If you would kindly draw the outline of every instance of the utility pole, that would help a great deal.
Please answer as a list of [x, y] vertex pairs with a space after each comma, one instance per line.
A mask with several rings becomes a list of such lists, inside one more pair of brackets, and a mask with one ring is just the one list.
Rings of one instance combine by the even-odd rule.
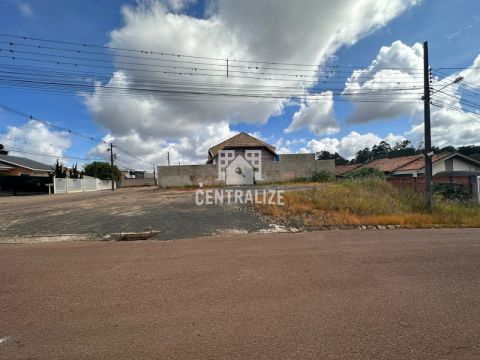
[[424, 149], [425, 171], [425, 192], [428, 210], [432, 212], [433, 206], [432, 171], [432, 158], [431, 139], [430, 104], [430, 75], [428, 51], [428, 43], [426, 40], [423, 45], [424, 57], [424, 94], [423, 98], [424, 102]]
[[112, 141], [110, 144], [110, 154], [111, 172], [111, 190], [113, 191], [115, 190], [115, 186], [114, 169], [114, 154], [113, 150], [114, 146]]
[[169, 152], [167, 152], [167, 156], [168, 166], [170, 166], [170, 159]]
[[156, 187], [157, 183], [156, 176], [155, 164], [153, 164], [153, 172], [154, 184]]

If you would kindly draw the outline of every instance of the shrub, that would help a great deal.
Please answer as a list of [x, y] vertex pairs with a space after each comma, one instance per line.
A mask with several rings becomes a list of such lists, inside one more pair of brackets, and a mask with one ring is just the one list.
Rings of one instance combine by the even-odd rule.
[[462, 184], [450, 183], [444, 183], [442, 184], [435, 184], [433, 189], [435, 193], [442, 199], [446, 200], [461, 201], [470, 201], [470, 194], [465, 188]]
[[321, 171], [313, 173], [311, 180], [313, 182], [327, 182], [331, 180], [332, 180], [332, 178], [330, 174], [324, 170], [321, 170]]
[[362, 168], [354, 170], [344, 176], [345, 178], [350, 179], [358, 179], [373, 178], [377, 178], [384, 179], [385, 175], [380, 171], [374, 168], [370, 168], [366, 167], [367, 168]]

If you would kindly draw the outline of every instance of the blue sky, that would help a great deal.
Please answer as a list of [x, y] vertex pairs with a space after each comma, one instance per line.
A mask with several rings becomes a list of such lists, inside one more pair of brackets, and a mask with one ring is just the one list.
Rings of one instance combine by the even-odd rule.
[[[478, 38], [480, 31], [480, 3], [471, 0], [445, 1], [424, 0], [413, 4], [384, 20], [385, 25], [377, 25], [378, 29], [357, 36], [353, 45], [344, 42], [333, 51], [337, 63], [342, 65], [367, 66], [376, 58], [382, 46], [389, 46], [398, 39], [409, 48], [418, 42], [429, 40], [431, 67], [469, 67], [480, 53]], [[198, 144], [206, 144], [211, 137], [207, 134], [198, 135], [194, 127], [191, 133], [177, 133], [170, 129], [171, 133], [156, 141], [148, 136], [142, 138], [141, 131], [133, 127], [130, 133], [123, 133], [115, 129], [112, 121], [104, 120], [108, 113], [95, 112], [82, 97], [33, 92], [11, 87], [0, 87], [0, 103], [64, 127], [99, 138], [110, 135], [133, 153], [150, 162], [161, 163], [165, 161], [165, 150], [184, 163], [202, 161], [202, 152], [198, 152]], [[121, 10], [122, 6], [130, 5], [133, 10], [140, 6], [136, 1], [102, 0], [66, 1], [40, 0], [34, 1], [0, 0], [0, 33], [7, 34], [102, 45], [111, 42], [111, 30], [120, 29], [135, 33], [135, 24], [127, 22]], [[299, 104], [285, 105], [281, 114], [270, 113], [267, 121], [242, 120], [242, 108], [232, 122], [227, 109], [224, 115], [226, 120], [220, 134], [229, 135], [236, 131], [244, 131], [255, 134], [290, 151], [313, 151], [322, 149], [343, 151], [345, 156], [351, 156], [354, 151], [371, 144], [360, 139], [348, 148], [340, 143], [329, 148], [322, 139], [337, 139], [339, 142], [353, 132], [360, 134], [373, 134], [382, 140], [392, 133], [394, 139], [416, 135], [412, 130], [418, 121], [410, 110], [400, 111], [390, 118], [384, 120], [381, 116], [367, 123], [346, 123], [345, 119], [355, 111], [357, 105], [347, 102], [333, 100], [333, 114], [338, 125], [338, 131], [331, 133], [313, 132], [307, 125], [300, 126], [296, 131], [285, 133], [294, 115], [300, 108]], [[82, 157], [90, 156], [103, 157], [102, 150], [105, 146], [74, 136], [67, 136], [70, 142], [57, 148], [53, 144], [41, 151], [55, 155], [59, 154]], [[178, 1], [164, 1], [164, 10], [177, 16], [201, 18], [210, 16], [207, 12], [212, 3], [201, 1]], [[32, 130], [21, 132], [28, 119], [0, 110], [0, 135], [10, 132], [10, 138], [3, 138], [3, 143], [12, 139], [11, 126], [18, 128], [17, 136], [33, 137]], [[439, 133], [437, 143], [442, 144], [449, 142], [457, 146], [462, 135], [450, 138]], [[148, 166], [124, 155], [122, 161], [128, 166], [139, 168]], [[40, 149], [32, 144], [16, 141], [11, 147], [31, 150]], [[63, 135], [50, 128], [44, 135], [55, 141]], [[175, 116], [181, 117], [183, 109], [170, 109], [172, 122]], [[137, 134], [144, 147], [128, 138], [133, 132]], [[152, 40], [150, 50], [160, 50], [162, 45]], [[319, 7], [318, 22], [326, 21]], [[179, 46], [177, 52], [185, 54], [185, 46]], [[9, 59], [0, 59], [0, 65], [7, 63]], [[299, 36], [297, 41], [300, 48], [303, 38]], [[251, 2], [251, 10], [255, 12], [255, 3]], [[148, 40], [142, 39], [142, 44], [148, 46]], [[178, 144], [198, 137], [187, 144]], [[257, 55], [249, 49], [246, 54]], [[38, 139], [47, 142], [39, 133]], [[466, 141], [476, 142], [467, 136]], [[218, 6], [217, 13], [224, 10]], [[181, 36], [182, 28], [176, 30]], [[166, 48], [174, 50], [169, 43]], [[146, 121], [140, 116], [138, 122]], [[312, 33], [316, 29], [313, 22]], [[295, 37], [295, 27], [291, 30]], [[450, 121], [458, 121], [453, 116]], [[144, 145], [151, 140], [150, 146]]]

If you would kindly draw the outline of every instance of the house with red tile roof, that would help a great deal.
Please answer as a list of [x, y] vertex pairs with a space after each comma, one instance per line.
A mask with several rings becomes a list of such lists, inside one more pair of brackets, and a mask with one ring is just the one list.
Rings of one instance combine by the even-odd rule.
[[[365, 168], [374, 168], [382, 172], [387, 176], [409, 176], [416, 177], [425, 173], [424, 165], [424, 159], [423, 155], [403, 156], [405, 157], [378, 159], [366, 164], [360, 165], [356, 164], [352, 164], [341, 166], [337, 166], [336, 173], [339, 178], [356, 169]], [[432, 171], [433, 175], [444, 172], [480, 172], [480, 161], [456, 152], [454, 153], [445, 153], [432, 155]]]

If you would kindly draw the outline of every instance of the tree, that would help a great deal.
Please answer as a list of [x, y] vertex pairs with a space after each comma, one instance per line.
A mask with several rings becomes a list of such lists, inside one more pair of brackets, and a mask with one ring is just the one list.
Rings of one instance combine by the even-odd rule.
[[480, 146], [476, 145], [470, 145], [466, 146], [463, 146], [458, 148], [458, 152], [464, 155], [480, 160]]
[[339, 154], [336, 152], [333, 154], [327, 151], [321, 151], [316, 153], [316, 156], [318, 160], [331, 160], [331, 159], [335, 160], [335, 165], [343, 165], [348, 164], [348, 160], [344, 158]]
[[405, 139], [405, 140], [396, 143], [396, 144], [391, 150], [389, 154], [389, 158], [393, 158], [405, 156], [409, 156], [414, 155], [418, 153], [416, 149], [412, 146], [410, 141]]
[[78, 170], [78, 164], [76, 164], [69, 170], [69, 174], [70, 178], [74, 179], [78, 179], [82, 177], [82, 175]]
[[390, 152], [391, 152], [391, 148], [390, 144], [384, 141], [381, 141], [378, 145], [374, 145], [371, 151], [372, 156], [373, 160], [386, 158], [388, 157]]
[[[102, 180], [111, 180], [111, 167], [110, 163], [106, 162], [92, 162], [84, 166], [84, 173], [85, 175], [98, 178]], [[121, 172], [115, 164], [113, 167], [114, 173], [114, 179], [118, 182], [121, 178]]]
[[355, 155], [355, 157], [351, 163], [364, 164], [371, 161], [373, 159], [371, 151], [368, 147], [361, 150], [359, 150]]
[[8, 151], [6, 150], [5, 149], [3, 144], [0, 144], [0, 155], [8, 155]]
[[66, 178], [67, 168], [65, 167], [64, 166], [62, 162], [61, 164], [57, 158], [53, 175], [57, 178]]

